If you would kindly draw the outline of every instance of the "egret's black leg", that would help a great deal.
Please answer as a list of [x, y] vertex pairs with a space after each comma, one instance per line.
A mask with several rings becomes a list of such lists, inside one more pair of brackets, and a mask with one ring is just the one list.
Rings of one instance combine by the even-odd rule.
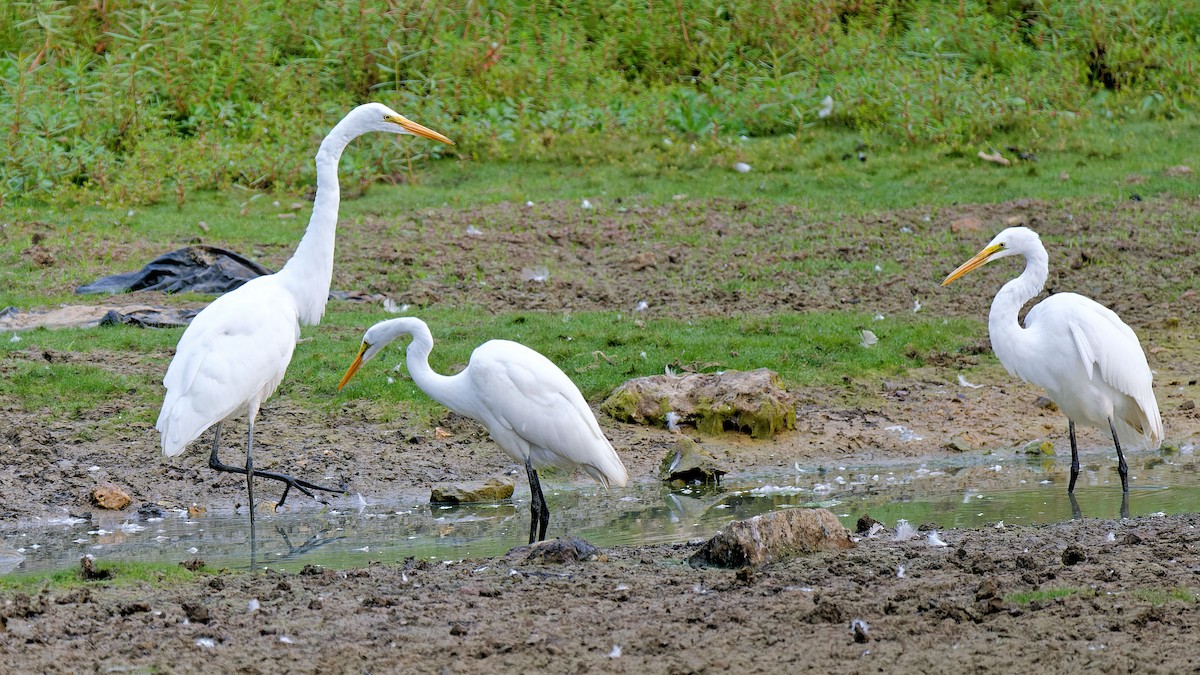
[[527, 458], [525, 464], [531, 491], [531, 525], [529, 539], [530, 544], [544, 540], [549, 520], [549, 513], [537, 473]]
[[1112, 419], [1108, 418], [1109, 425], [1118, 457], [1118, 471], [1121, 479], [1122, 487], [1124, 493], [1128, 493], [1128, 469]]
[[1072, 457], [1070, 472], [1070, 479], [1068, 492], [1073, 493], [1078, 475], [1080, 470], [1080, 465], [1074, 424], [1073, 420], [1069, 420], [1069, 435]]
[[1068, 495], [1072, 511], [1072, 518], [1075, 520], [1082, 520], [1082, 513], [1075, 496], [1072, 492], [1068, 492]]
[[1123, 491], [1122, 494], [1121, 511], [1120, 511], [1122, 519], [1129, 519], [1129, 514], [1128, 499], [1129, 495], [1128, 491]]
[[[309, 497], [314, 497], [312, 490], [318, 490], [336, 493], [346, 492], [342, 489], [325, 487], [284, 474], [259, 470], [253, 470], [253, 476], [283, 482], [286, 486], [283, 494], [276, 505], [282, 506], [292, 486]], [[216, 471], [243, 474], [247, 472], [246, 468], [224, 464], [218, 458], [221, 422], [214, 427], [215, 434], [209, 464], [210, 468]]]
[[255, 520], [255, 515], [253, 489], [253, 463], [252, 456], [253, 434], [253, 421], [248, 421], [248, 429], [246, 459], [245, 468], [251, 530], [253, 532]]

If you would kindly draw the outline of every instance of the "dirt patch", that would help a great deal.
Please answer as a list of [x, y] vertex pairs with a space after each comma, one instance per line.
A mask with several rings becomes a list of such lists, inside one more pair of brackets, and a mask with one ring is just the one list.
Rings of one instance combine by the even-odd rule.
[[[491, 559], [444, 565], [380, 565], [358, 570], [214, 575], [167, 587], [99, 584], [72, 591], [0, 595], [0, 670], [449, 671], [601, 669], [630, 672], [905, 670], [926, 672], [999, 671], [1104, 665], [1175, 672], [1195, 668], [1200, 658], [1179, 647], [1195, 630], [1196, 516], [940, 533], [948, 547], [870, 538], [846, 553], [816, 555], [746, 572], [695, 570], [683, 563], [697, 546], [662, 546], [605, 550], [597, 561], [555, 566]], [[1091, 203], [1028, 202], [889, 212], [837, 223], [788, 206], [712, 200], [649, 206], [613, 202], [585, 211], [571, 204], [436, 210], [342, 225], [334, 286], [384, 294], [401, 303], [482, 308], [487, 311], [621, 309], [646, 300], [649, 312], [674, 317], [834, 309], [888, 313], [913, 311], [982, 318], [1008, 268], [941, 290], [936, 283], [1007, 223], [1029, 223], [1051, 241], [1051, 289], [1081, 291], [1114, 308], [1139, 332], [1151, 363], [1169, 444], [1194, 443], [1200, 429], [1195, 278], [1200, 278], [1195, 201], [1131, 202], [1110, 210]], [[799, 391], [796, 430], [762, 442], [733, 434], [704, 439], [705, 449], [735, 472], [789, 471], [795, 463], [865, 462], [1011, 448], [1038, 436], [1065, 444], [1066, 419], [1036, 404], [1039, 393], [995, 367], [974, 372], [980, 388], [958, 381], [959, 369], [977, 354], [940, 354], [905, 376]], [[0, 529], [14, 531], [36, 517], [86, 510], [93, 486], [111, 482], [141, 505], [230, 507], [243, 500], [244, 482], [207, 469], [203, 439], [178, 462], [162, 461], [152, 427], [122, 422], [130, 404], [117, 400], [64, 419], [29, 411], [0, 390]], [[417, 494], [433, 483], [484, 478], [515, 468], [474, 423], [448, 413], [438, 423], [448, 437], [401, 418], [385, 425], [353, 402], [331, 416], [306, 414], [286, 382], [256, 424], [256, 464], [369, 494]], [[600, 419], [635, 480], [653, 481], [674, 438], [666, 431]], [[157, 382], [167, 362], [142, 355], [91, 355], [139, 382]], [[981, 219], [985, 233], [951, 232], [950, 223], [970, 215]], [[8, 359], [86, 358], [17, 349]], [[1081, 430], [1083, 448], [1107, 447], [1101, 433]], [[243, 427], [235, 425], [225, 436], [229, 462]], [[726, 290], [733, 279], [753, 281], [754, 293]], [[1061, 592], [1025, 600], [1019, 594], [1037, 590]], [[389, 262], [396, 272], [380, 277], [378, 267]], [[163, 299], [139, 292], [138, 302]]]
[[816, 554], [751, 570], [694, 569], [684, 562], [696, 545], [606, 549], [593, 561], [560, 565], [526, 562], [524, 555], [434, 565], [417, 561], [342, 571], [307, 568], [299, 573], [213, 574], [170, 587], [92, 582], [80, 589], [5, 595], [0, 610], [0, 667], [9, 671], [169, 670], [175, 672], [495, 672], [499, 671], [672, 673], [689, 672], [991, 672], [1088, 667], [1183, 673], [1200, 665], [1195, 650], [1179, 649], [1197, 629], [1194, 561], [1200, 542], [1200, 516], [1179, 516], [1125, 521], [1088, 520], [1038, 527], [939, 532], [947, 547], [930, 547], [924, 536], [902, 543], [885, 534], [844, 552]]

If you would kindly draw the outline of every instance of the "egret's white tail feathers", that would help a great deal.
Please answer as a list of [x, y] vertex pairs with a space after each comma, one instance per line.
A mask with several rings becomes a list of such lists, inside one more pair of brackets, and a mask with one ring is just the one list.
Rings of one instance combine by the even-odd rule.
[[602, 458], [602, 461], [588, 463], [581, 465], [582, 469], [591, 477], [607, 489], [611, 486], [624, 487], [628, 481], [628, 473], [615, 450], [610, 450], [607, 456]]

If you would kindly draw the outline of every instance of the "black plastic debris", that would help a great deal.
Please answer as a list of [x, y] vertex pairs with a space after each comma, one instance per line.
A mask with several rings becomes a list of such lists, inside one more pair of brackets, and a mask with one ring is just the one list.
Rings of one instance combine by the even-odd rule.
[[185, 291], [219, 294], [235, 289], [251, 279], [272, 273], [272, 271], [236, 253], [216, 247], [200, 245], [182, 248], [157, 257], [139, 271], [105, 277], [77, 288], [76, 294], [101, 293], [120, 293], [141, 290], [151, 290], [171, 293]]
[[127, 324], [145, 328], [160, 328], [186, 326], [199, 313], [200, 309], [158, 308], [143, 308], [130, 311], [111, 309], [98, 321], [100, 326]]

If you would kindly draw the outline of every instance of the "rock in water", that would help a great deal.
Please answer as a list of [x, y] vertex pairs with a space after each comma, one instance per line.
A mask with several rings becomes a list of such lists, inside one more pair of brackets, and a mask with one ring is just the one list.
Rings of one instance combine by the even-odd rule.
[[558, 564], [596, 559], [599, 553], [598, 549], [582, 538], [570, 536], [563, 538], [556, 538], [513, 548], [504, 557], [509, 558], [524, 556], [521, 561], [529, 563], [554, 563]]
[[90, 497], [93, 504], [101, 508], [111, 510], [121, 510], [128, 506], [131, 502], [131, 497], [125, 492], [119, 488], [110, 484], [96, 486], [92, 491]]
[[716, 435], [726, 429], [735, 429], [747, 432], [755, 438], [770, 438], [777, 432], [795, 428], [795, 397], [785, 389], [777, 373], [765, 368], [750, 371], [725, 371], [721, 373], [692, 373], [684, 376], [662, 375], [632, 379], [617, 388], [601, 405], [602, 411], [620, 421], [666, 425], [667, 412], [675, 412], [682, 422], [694, 424], [700, 432]]
[[448, 483], [435, 485], [431, 490], [430, 504], [454, 504], [480, 502], [493, 502], [511, 498], [514, 491], [514, 478], [507, 476], [496, 476], [482, 482], [466, 483]]
[[816, 551], [854, 548], [850, 533], [828, 509], [789, 509], [773, 512], [741, 521], [734, 521], [702, 546], [700, 550], [688, 559], [692, 566], [713, 566], [731, 568], [765, 564]]
[[685, 436], [679, 436], [674, 446], [665, 456], [660, 467], [660, 479], [667, 482], [680, 481], [685, 484], [719, 484], [721, 476], [729, 471], [693, 440]]

